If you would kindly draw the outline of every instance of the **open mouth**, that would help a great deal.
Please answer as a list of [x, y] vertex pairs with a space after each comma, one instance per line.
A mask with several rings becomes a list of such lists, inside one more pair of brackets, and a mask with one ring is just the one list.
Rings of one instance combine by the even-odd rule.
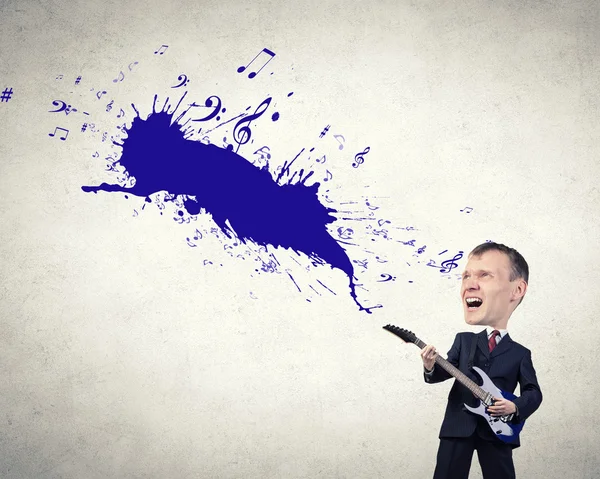
[[475, 298], [467, 297], [465, 300], [468, 312], [469, 311], [474, 311], [476, 310], [482, 305], [483, 301], [479, 298]]

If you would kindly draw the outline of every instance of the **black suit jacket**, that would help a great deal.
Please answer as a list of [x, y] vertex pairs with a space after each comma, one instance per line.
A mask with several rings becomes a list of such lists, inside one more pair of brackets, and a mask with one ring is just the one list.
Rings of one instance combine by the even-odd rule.
[[[515, 394], [516, 384], [520, 385], [520, 396], [513, 400], [518, 409], [519, 417], [513, 417], [513, 421], [526, 420], [542, 403], [542, 395], [531, 359], [531, 351], [510, 338], [508, 332], [490, 354], [488, 347], [487, 332], [485, 329], [477, 335], [477, 347], [472, 365], [481, 368], [498, 388]], [[450, 437], [468, 437], [476, 430], [480, 437], [489, 440], [498, 441], [483, 417], [468, 411], [463, 407], [465, 403], [475, 408], [479, 402], [467, 388], [455, 380], [448, 396], [448, 401], [444, 418], [440, 431], [439, 438]], [[464, 332], [457, 334], [448, 355], [447, 360], [477, 383], [482, 384], [479, 376], [467, 367], [474, 333]], [[423, 375], [427, 383], [437, 383], [453, 377], [439, 365], [435, 365], [432, 376]], [[515, 448], [521, 446], [518, 438], [511, 446]]]

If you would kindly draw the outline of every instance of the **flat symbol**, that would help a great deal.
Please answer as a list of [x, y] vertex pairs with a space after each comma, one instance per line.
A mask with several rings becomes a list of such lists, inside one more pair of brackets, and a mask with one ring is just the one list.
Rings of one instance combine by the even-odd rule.
[[13, 94], [12, 86], [10, 89], [6, 88], [5, 89], [0, 97], [0, 101], [3, 102], [8, 102], [11, 98]]

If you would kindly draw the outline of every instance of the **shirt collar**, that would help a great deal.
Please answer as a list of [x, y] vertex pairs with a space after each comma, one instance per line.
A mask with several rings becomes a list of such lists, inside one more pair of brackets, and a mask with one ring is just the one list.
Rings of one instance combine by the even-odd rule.
[[[495, 329], [487, 325], [486, 329], [487, 333], [488, 340], [489, 339], [491, 335], [494, 330]], [[508, 332], [508, 330], [506, 329], [498, 329], [498, 330], [500, 333], [500, 339], [504, 338], [504, 337]]]

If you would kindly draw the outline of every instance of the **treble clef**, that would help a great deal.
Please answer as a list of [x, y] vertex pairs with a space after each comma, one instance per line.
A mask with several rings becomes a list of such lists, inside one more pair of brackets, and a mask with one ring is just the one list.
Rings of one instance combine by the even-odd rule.
[[365, 162], [364, 155], [366, 155], [370, 150], [370, 148], [371, 147], [367, 146], [364, 151], [361, 152], [355, 155], [355, 162], [351, 165], [355, 168], [359, 168], [358, 167]]
[[243, 118], [237, 122], [234, 128], [233, 135], [234, 140], [238, 145], [236, 152], [238, 151], [240, 146], [249, 142], [251, 135], [250, 123], [264, 114], [270, 104], [272, 98], [268, 97], [257, 107], [254, 113]]
[[459, 253], [452, 258], [453, 259], [442, 261], [441, 266], [440, 273], [448, 273], [454, 268], [458, 267], [457, 261], [462, 258], [463, 254], [463, 251], [459, 251]]

